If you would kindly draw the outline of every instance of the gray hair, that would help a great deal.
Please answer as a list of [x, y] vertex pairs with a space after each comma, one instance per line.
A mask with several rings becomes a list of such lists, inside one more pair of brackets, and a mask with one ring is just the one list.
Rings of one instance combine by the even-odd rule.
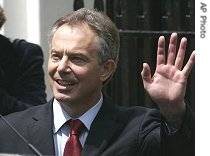
[[100, 12], [95, 10], [91, 10], [84, 8], [80, 9], [60, 18], [55, 22], [49, 36], [49, 43], [51, 47], [51, 45], [53, 36], [58, 29], [58, 28], [64, 24], [67, 24], [71, 26], [75, 26], [79, 24], [87, 24], [93, 32], [95, 32], [98, 36], [99, 45], [98, 46], [99, 58], [99, 62], [100, 64], [104, 63], [109, 59], [110, 59], [114, 60], [117, 65], [119, 55], [120, 39], [118, 30], [114, 23], [111, 21], [109, 17], [102, 12]]

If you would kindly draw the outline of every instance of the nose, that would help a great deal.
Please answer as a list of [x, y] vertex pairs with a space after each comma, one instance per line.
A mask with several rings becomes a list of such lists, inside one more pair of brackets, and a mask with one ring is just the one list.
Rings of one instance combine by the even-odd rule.
[[69, 63], [68, 57], [66, 57], [64, 56], [59, 63], [58, 67], [57, 68], [58, 71], [61, 72], [70, 72], [71, 70]]

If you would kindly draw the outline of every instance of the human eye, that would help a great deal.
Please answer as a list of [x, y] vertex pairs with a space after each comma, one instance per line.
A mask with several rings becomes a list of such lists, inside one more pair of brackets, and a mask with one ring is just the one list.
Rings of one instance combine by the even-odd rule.
[[71, 58], [71, 62], [73, 62], [75, 64], [79, 65], [83, 65], [86, 61], [86, 59], [84, 57], [75, 55], [76, 56], [72, 56]]
[[56, 62], [62, 59], [61, 58], [61, 57], [58, 52], [51, 52], [50, 57], [52, 60], [52, 61]]

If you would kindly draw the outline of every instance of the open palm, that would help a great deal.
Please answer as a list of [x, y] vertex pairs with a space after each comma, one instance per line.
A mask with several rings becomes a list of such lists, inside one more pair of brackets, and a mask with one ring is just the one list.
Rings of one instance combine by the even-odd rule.
[[147, 91], [154, 102], [158, 104], [159, 107], [163, 114], [174, 113], [185, 110], [184, 98], [186, 90], [186, 87], [188, 76], [192, 68], [195, 61], [195, 52], [193, 51], [186, 65], [183, 68], [183, 63], [187, 42], [187, 38], [182, 38], [179, 48], [177, 53], [177, 33], [172, 33], [170, 40], [168, 51], [167, 60], [165, 54], [165, 38], [162, 36], [160, 37], [158, 42], [157, 57], [157, 61], [156, 68], [155, 72], [153, 76], [151, 76], [151, 72], [148, 64], [144, 63], [143, 65], [143, 69], [141, 73], [145, 90]]

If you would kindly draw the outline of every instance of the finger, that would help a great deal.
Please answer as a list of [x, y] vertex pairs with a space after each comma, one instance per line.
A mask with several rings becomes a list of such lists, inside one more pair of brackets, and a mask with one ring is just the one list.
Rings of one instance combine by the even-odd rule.
[[147, 63], [143, 63], [143, 68], [141, 73], [142, 79], [144, 83], [144, 84], [150, 82], [151, 78], [151, 71], [149, 65]]
[[176, 55], [176, 51], [177, 37], [177, 33], [172, 33], [170, 39], [168, 50], [167, 64], [172, 65], [174, 65]]
[[195, 51], [193, 51], [192, 54], [191, 54], [189, 59], [187, 63], [183, 69], [184, 70], [182, 70], [185, 76], [188, 77], [189, 74], [195, 62]]
[[165, 64], [165, 37], [164, 36], [160, 36], [158, 41], [157, 56], [157, 65], [164, 64]]
[[180, 71], [183, 65], [183, 62], [185, 54], [187, 44], [187, 40], [185, 37], [181, 39], [180, 45], [176, 58], [175, 65], [176, 69], [177, 67]]

